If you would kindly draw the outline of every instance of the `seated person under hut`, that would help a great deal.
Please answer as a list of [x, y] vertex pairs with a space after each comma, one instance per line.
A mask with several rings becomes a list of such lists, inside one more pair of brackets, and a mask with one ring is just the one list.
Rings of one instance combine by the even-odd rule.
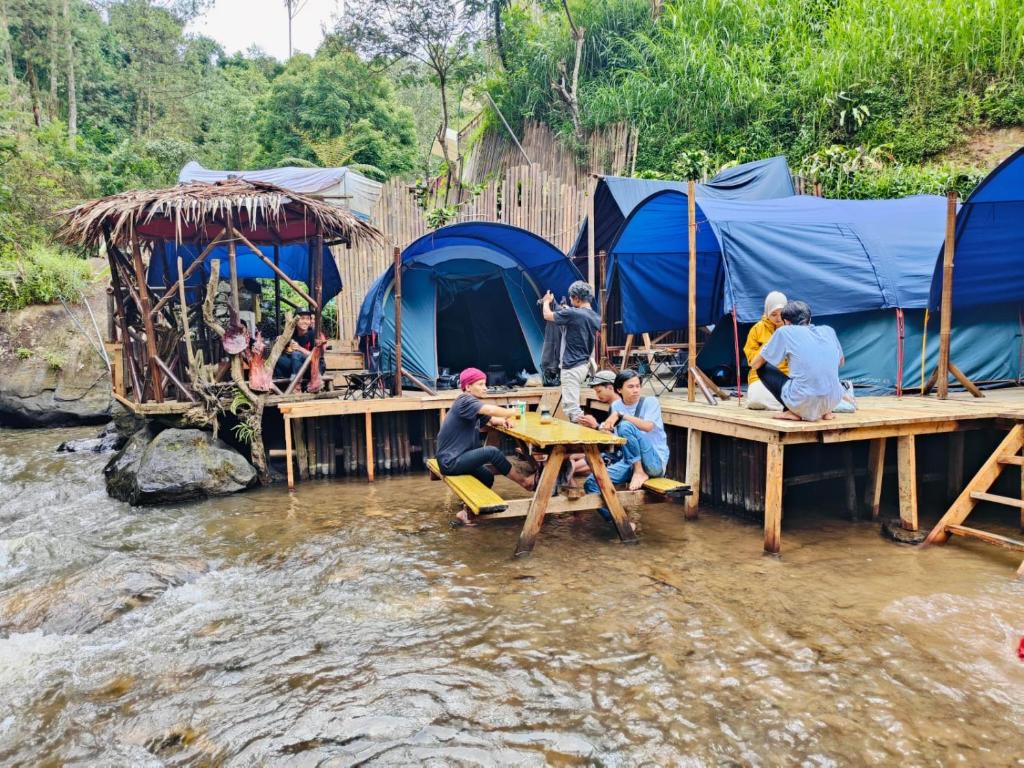
[[[278, 379], [291, 379], [296, 376], [316, 347], [316, 333], [313, 327], [313, 310], [304, 309], [297, 312], [295, 326], [292, 338], [275, 365], [274, 372], [274, 377]], [[321, 355], [319, 362], [319, 372], [323, 373], [326, 367], [325, 361]]]
[[[811, 310], [803, 301], [788, 301], [780, 314], [784, 324], [761, 349], [752, 362], [766, 388], [784, 405], [785, 410], [774, 418], [801, 421], [828, 420], [834, 418], [833, 411], [843, 399], [844, 389], [840, 381], [838, 371], [844, 363], [843, 351], [834, 330], [828, 326], [811, 325]], [[785, 359], [789, 365], [789, 376], [782, 372], [778, 367]]]
[[[493, 485], [494, 475], [489, 466], [529, 491], [534, 489], [535, 476], [522, 474], [497, 447], [481, 445], [481, 430], [488, 425], [512, 426], [511, 418], [517, 414], [517, 410], [483, 402], [481, 398], [486, 394], [486, 375], [478, 368], [467, 368], [460, 373], [460, 386], [462, 393], [452, 404], [437, 435], [437, 460], [441, 472], [446, 475], [471, 475], [489, 488]], [[457, 514], [462, 523], [469, 524], [468, 515], [464, 509]]]

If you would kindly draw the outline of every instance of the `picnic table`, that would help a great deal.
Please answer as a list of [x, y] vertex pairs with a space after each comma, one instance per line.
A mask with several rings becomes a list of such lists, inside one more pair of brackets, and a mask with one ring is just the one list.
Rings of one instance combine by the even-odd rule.
[[541, 423], [539, 412], [528, 412], [522, 417], [511, 420], [512, 426], [491, 427], [519, 441], [528, 448], [528, 454], [539, 451], [548, 455], [528, 508], [526, 519], [515, 550], [515, 557], [530, 554], [550, 505], [562, 465], [571, 454], [583, 454], [596, 479], [600, 493], [587, 495], [577, 500], [559, 500], [560, 505], [577, 512], [603, 506], [609, 510], [620, 539], [626, 543], [635, 543], [637, 538], [601, 456], [601, 447], [625, 444], [625, 439], [614, 434], [589, 428], [560, 419], [551, 418], [550, 423]]

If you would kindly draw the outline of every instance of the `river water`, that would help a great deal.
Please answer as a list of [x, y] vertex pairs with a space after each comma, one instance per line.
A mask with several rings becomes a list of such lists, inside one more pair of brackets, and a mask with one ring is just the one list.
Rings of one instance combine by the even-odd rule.
[[531, 558], [512, 560], [516, 522], [452, 530], [445, 486], [418, 476], [363, 482], [306, 482], [291, 496], [281, 487], [191, 504], [135, 509], [106, 497], [100, 472], [108, 456], [54, 453], [59, 441], [96, 430], [0, 431], [0, 764], [203, 765], [894, 765], [1024, 765], [1024, 665], [1015, 652], [1024, 628], [1024, 583], [1013, 580], [1014, 556], [966, 543], [924, 551], [884, 541], [870, 523], [854, 524], [821, 509], [793, 515], [785, 521], [782, 559], [762, 556], [759, 528], [712, 512], [685, 523], [677, 506], [661, 504], [634, 511], [643, 542], [624, 547], [599, 519], [548, 521]]

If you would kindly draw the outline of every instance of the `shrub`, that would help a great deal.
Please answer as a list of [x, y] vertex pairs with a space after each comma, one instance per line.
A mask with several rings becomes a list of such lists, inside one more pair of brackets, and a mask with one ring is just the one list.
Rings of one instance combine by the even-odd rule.
[[16, 310], [34, 304], [49, 304], [61, 299], [72, 302], [80, 300], [90, 277], [88, 265], [82, 260], [41, 246], [33, 246], [23, 255], [17, 255], [10, 252], [0, 257], [0, 311]]

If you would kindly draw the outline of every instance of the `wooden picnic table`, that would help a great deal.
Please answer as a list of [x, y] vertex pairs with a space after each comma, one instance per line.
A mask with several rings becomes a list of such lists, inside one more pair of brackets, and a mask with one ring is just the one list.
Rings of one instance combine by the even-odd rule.
[[[548, 510], [560, 471], [565, 460], [573, 453], [583, 453], [599, 487], [601, 499], [611, 515], [620, 539], [624, 542], [635, 543], [637, 538], [610, 478], [601, 455], [601, 446], [625, 444], [625, 439], [613, 434], [554, 418], [547, 424], [540, 423], [540, 413], [528, 412], [525, 416], [512, 420], [513, 427], [491, 427], [518, 440], [531, 449], [548, 453], [548, 457], [537, 483], [515, 551], [515, 556], [522, 556], [530, 553]], [[584, 496], [578, 508], [596, 508], [593, 503], [587, 503]]]

